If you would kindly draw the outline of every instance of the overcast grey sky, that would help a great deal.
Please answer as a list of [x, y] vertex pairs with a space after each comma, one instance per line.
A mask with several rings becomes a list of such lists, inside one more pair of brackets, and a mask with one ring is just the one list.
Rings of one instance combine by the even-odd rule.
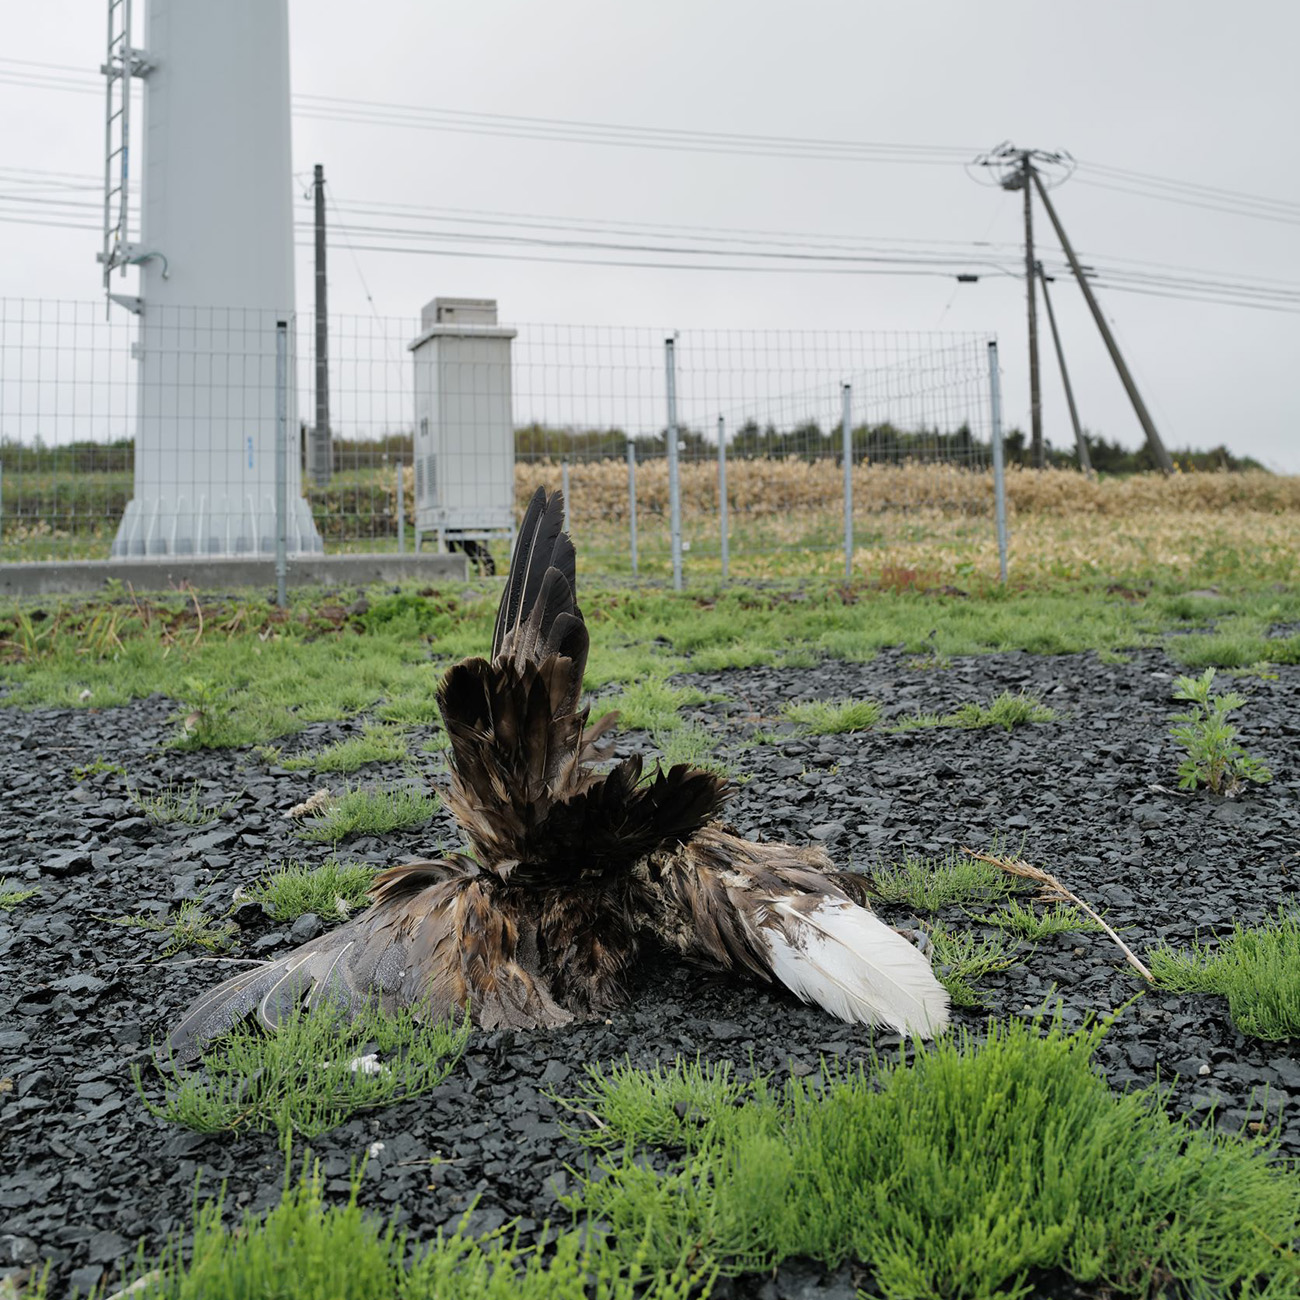
[[[294, 171], [321, 161], [346, 219], [391, 227], [397, 218], [349, 208], [384, 203], [603, 220], [637, 228], [659, 223], [901, 241], [952, 242], [977, 262], [976, 240], [1007, 246], [990, 253], [1011, 265], [1022, 233], [1019, 196], [976, 185], [956, 159], [1002, 141], [1070, 152], [1087, 165], [1053, 194], [1073, 242], [1098, 268], [1300, 286], [1300, 146], [1297, 142], [1300, 7], [1289, 0], [1228, 6], [1204, 0], [890, 3], [746, 0], [589, 0], [436, 2], [432, 0], [290, 0], [294, 94], [626, 126], [948, 147], [937, 163], [753, 156], [480, 134], [298, 116], [294, 126]], [[507, 320], [712, 327], [996, 330], [1002, 344], [1008, 422], [1028, 425], [1023, 281], [993, 274], [959, 288], [952, 275], [909, 277], [563, 265], [362, 249], [356, 257], [380, 314], [412, 317], [435, 294], [496, 297]], [[1276, 468], [1300, 473], [1300, 303], [1286, 313], [1109, 290], [1101, 296], [1163, 437], [1171, 447], [1225, 443]], [[102, 173], [102, 97], [4, 80], [16, 65], [0, 62], [0, 111], [8, 124], [0, 167], [95, 175]], [[50, 226], [8, 225], [2, 295], [94, 300], [100, 293], [94, 232]], [[1142, 435], [1075, 286], [1059, 281], [1054, 295], [1085, 425], [1136, 447]], [[95, 71], [104, 56], [102, 0], [44, 0], [9, 14], [9, 50], [23, 59]], [[1152, 198], [1150, 184], [1095, 169], [1116, 168], [1290, 202], [1269, 221], [1243, 213], [1237, 200], [1180, 192], [1178, 203]], [[1044, 429], [1058, 446], [1071, 440], [1049, 339], [1043, 333]], [[356, 266], [334, 241], [331, 309], [369, 312]], [[309, 249], [299, 248], [298, 303], [310, 306]], [[1045, 219], [1036, 228], [1046, 258], [1060, 256]], [[556, 256], [555, 249], [509, 245], [513, 257]], [[0, 195], [18, 193], [0, 171]]]

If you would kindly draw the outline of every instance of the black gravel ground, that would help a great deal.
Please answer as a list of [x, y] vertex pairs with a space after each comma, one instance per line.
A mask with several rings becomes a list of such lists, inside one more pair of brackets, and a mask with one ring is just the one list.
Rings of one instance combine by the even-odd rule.
[[[168, 751], [173, 705], [158, 697], [110, 711], [5, 710], [0, 755], [0, 877], [41, 893], [0, 918], [0, 1276], [53, 1260], [53, 1295], [90, 1287], [142, 1238], [151, 1253], [187, 1223], [197, 1173], [203, 1195], [228, 1182], [227, 1214], [278, 1199], [284, 1166], [274, 1135], [200, 1136], [149, 1118], [134, 1093], [128, 1067], [194, 996], [232, 970], [190, 951], [160, 962], [158, 934], [108, 925], [97, 917], [162, 913], [190, 898], [224, 914], [234, 892], [286, 856], [320, 861], [330, 850], [300, 841], [282, 814], [323, 781], [268, 767], [249, 753]], [[1167, 735], [1173, 662], [1150, 649], [1109, 664], [1090, 654], [1048, 658], [998, 654], [922, 670], [901, 653], [798, 671], [755, 669], [682, 678], [726, 699], [690, 709], [690, 720], [719, 734], [722, 756], [751, 778], [736, 793], [731, 816], [742, 832], [803, 842], [819, 838], [851, 866], [1023, 835], [1025, 852], [1107, 911], [1136, 949], [1267, 917], [1300, 889], [1300, 667], [1280, 668], [1278, 680], [1245, 679], [1244, 744], [1271, 764], [1276, 779], [1233, 800], [1175, 791], [1178, 750]], [[644, 1064], [683, 1053], [808, 1074], [822, 1053], [855, 1062], [871, 1047], [872, 1035], [780, 996], [663, 967], [646, 971], [628, 1007], [606, 1021], [553, 1032], [475, 1034], [463, 1064], [432, 1096], [353, 1120], [313, 1143], [336, 1192], [344, 1192], [352, 1160], [370, 1148], [363, 1200], [427, 1236], [477, 1202], [470, 1227], [487, 1231], [518, 1215], [526, 1235], [555, 1213], [566, 1162], [582, 1161], [542, 1091], [575, 1089], [584, 1063], [623, 1058]], [[1151, 993], [1126, 1012], [1103, 1043], [1098, 1060], [1118, 1088], [1176, 1078], [1171, 1104], [1240, 1126], [1255, 1089], [1284, 1104], [1282, 1151], [1300, 1158], [1300, 1043], [1260, 1044], [1235, 1032], [1221, 999]], [[1017, 729], [795, 738], [741, 749], [756, 728], [775, 729], [788, 700], [853, 696], [883, 700], [887, 719], [1025, 688], [1060, 712], [1059, 722]], [[1113, 947], [1099, 936], [1068, 934], [1044, 941], [1026, 962], [986, 982], [992, 1012], [1023, 1015], [1058, 995], [1071, 1022], [1125, 1002], [1139, 987]], [[109, 774], [74, 783], [70, 769], [99, 757], [124, 765], [135, 788], [154, 792], [171, 780], [200, 781], [212, 801], [235, 800], [220, 822], [200, 828], [152, 826], [128, 800], [125, 780]], [[774, 1298], [851, 1296], [856, 1279], [792, 1262], [771, 1279], [743, 1279], [720, 1293]], [[382, 864], [421, 854], [454, 836], [446, 815], [427, 830], [343, 844], [342, 855]], [[301, 919], [295, 934], [245, 904], [235, 958], [278, 953], [318, 922]], [[288, 749], [311, 748], [356, 732], [361, 723], [311, 726]], [[1039, 1295], [1085, 1294], [1049, 1277]], [[364, 773], [368, 780], [402, 778], [397, 767]]]

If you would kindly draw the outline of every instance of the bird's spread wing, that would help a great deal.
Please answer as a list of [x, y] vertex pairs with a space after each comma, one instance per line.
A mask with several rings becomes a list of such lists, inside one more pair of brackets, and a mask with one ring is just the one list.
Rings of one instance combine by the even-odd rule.
[[578, 707], [590, 639], [575, 596], [574, 546], [563, 532], [563, 498], [539, 488], [522, 521], [494, 631], [491, 660], [470, 659], [448, 670], [437, 699], [451, 741], [453, 773], [449, 804], [487, 867], [513, 879], [570, 880], [580, 871], [602, 873], [633, 862], [662, 844], [682, 842], [713, 816], [726, 794], [726, 783], [713, 774], [681, 766], [643, 781], [640, 760], [629, 759], [607, 774], [595, 774], [588, 765], [609, 754], [601, 739], [615, 721], [609, 714], [588, 728], [588, 709]]
[[379, 875], [372, 890], [373, 906], [360, 916], [284, 956], [228, 980], [203, 994], [171, 1033], [162, 1051], [183, 1064], [199, 1055], [212, 1041], [250, 1017], [272, 1031], [294, 1013], [328, 1001], [353, 1016], [371, 1003], [390, 1013], [401, 1007], [417, 1007], [430, 1019], [444, 1019], [468, 1008], [476, 1024], [485, 1027], [524, 1027], [565, 1024], [573, 1017], [552, 1000], [528, 955], [533, 949], [526, 925], [495, 904], [475, 863], [456, 857], [397, 866]]
[[751, 843], [716, 827], [709, 827], [678, 852], [660, 855], [647, 868], [658, 883], [661, 912], [656, 928], [662, 941], [690, 960], [717, 970], [738, 970], [767, 982], [778, 982], [800, 997], [847, 1021], [885, 1025], [912, 1036], [933, 1037], [949, 1023], [949, 997], [922, 954], [867, 909], [856, 904], [822, 872], [829, 863], [819, 851]]

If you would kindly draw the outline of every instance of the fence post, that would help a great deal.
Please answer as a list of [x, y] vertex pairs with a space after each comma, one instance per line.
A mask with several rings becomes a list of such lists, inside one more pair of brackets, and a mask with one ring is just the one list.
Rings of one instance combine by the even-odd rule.
[[629, 535], [631, 570], [633, 577], [638, 576], [637, 513], [636, 490], [636, 448], [634, 440], [628, 439], [626, 446], [628, 477], [629, 520]]
[[989, 373], [992, 429], [991, 433], [995, 494], [995, 513], [999, 558], [1000, 582], [1005, 585], [1007, 578], [1007, 543], [1004, 460], [998, 355], [996, 339], [988, 342]]
[[396, 468], [396, 496], [397, 518], [397, 547], [399, 555], [405, 553], [404, 483], [403, 466], [399, 458]]
[[276, 325], [276, 396], [275, 481], [276, 543], [275, 568], [278, 607], [284, 609], [287, 605], [286, 583], [287, 579], [286, 549], [287, 499], [287, 450], [288, 323], [280, 320]]
[[567, 461], [562, 461], [561, 470], [561, 485], [564, 504], [564, 514], [563, 525], [566, 532], [571, 531], [570, 520], [571, 513], [570, 500], [569, 466]]
[[719, 414], [718, 421], [718, 459], [721, 561], [721, 579], [727, 581], [729, 574], [729, 543], [726, 446], [725, 419]]
[[845, 382], [842, 387], [842, 447], [843, 469], [845, 578], [849, 580], [852, 576], [853, 552], [853, 512], [851, 394], [851, 384]]
[[682, 591], [682, 548], [680, 490], [678, 464], [678, 436], [675, 363], [675, 338], [667, 338], [665, 342], [667, 413], [666, 447], [669, 482], [671, 549], [674, 591]]

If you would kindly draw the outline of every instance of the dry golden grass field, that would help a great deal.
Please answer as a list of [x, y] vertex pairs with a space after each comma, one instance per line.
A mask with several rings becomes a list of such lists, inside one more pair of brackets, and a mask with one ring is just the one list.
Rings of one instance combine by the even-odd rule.
[[[1014, 585], [1104, 577], [1130, 583], [1156, 575], [1193, 584], [1229, 580], [1294, 581], [1300, 541], [1300, 477], [1253, 472], [1150, 474], [1095, 480], [1072, 471], [1011, 469], [1007, 480], [1010, 573]], [[939, 465], [863, 465], [854, 468], [854, 571], [859, 577], [900, 585], [977, 587], [997, 580], [992, 473]], [[832, 461], [733, 459], [728, 465], [730, 573], [743, 578], [836, 576], [843, 572], [842, 469]], [[82, 474], [58, 484], [34, 485], [29, 501], [5, 500], [3, 560], [105, 557], [130, 488], [130, 474]], [[632, 573], [626, 467], [622, 460], [575, 462], [570, 466], [571, 526], [587, 576], [624, 576]], [[329, 487], [309, 495], [328, 552], [391, 550], [397, 546], [395, 473], [378, 465], [337, 473]], [[701, 580], [721, 573], [717, 467], [712, 460], [682, 464], [681, 479], [686, 573]], [[666, 462], [643, 461], [637, 469], [638, 574], [660, 579], [670, 571]], [[537, 486], [560, 487], [562, 468], [558, 461], [516, 464], [516, 503], [519, 511]], [[414, 525], [414, 479], [405, 469], [404, 503], [408, 529]], [[7, 495], [19, 486], [6, 480]]]
[[[1097, 481], [1072, 471], [1011, 470], [1006, 481], [1010, 570], [1017, 582], [1107, 576], [1120, 580], [1154, 572], [1209, 582], [1222, 575], [1292, 581], [1300, 548], [1300, 477], [1252, 473], [1151, 474]], [[998, 573], [992, 474], [941, 466], [880, 467], [864, 465], [854, 468], [854, 571], [892, 583], [927, 585], [993, 581]], [[839, 574], [843, 569], [842, 469], [833, 462], [733, 461], [728, 468], [731, 573], [748, 577]], [[572, 528], [591, 571], [625, 571], [628, 566], [627, 469], [618, 461], [571, 465]], [[716, 466], [685, 464], [681, 470], [683, 534], [691, 546], [684, 563], [691, 573], [718, 573], [720, 549]], [[662, 574], [668, 565], [668, 483], [665, 463], [649, 462], [637, 472], [638, 539], [642, 573]], [[560, 465], [545, 463], [516, 466], [517, 503], [521, 505], [537, 485], [560, 486]]]

